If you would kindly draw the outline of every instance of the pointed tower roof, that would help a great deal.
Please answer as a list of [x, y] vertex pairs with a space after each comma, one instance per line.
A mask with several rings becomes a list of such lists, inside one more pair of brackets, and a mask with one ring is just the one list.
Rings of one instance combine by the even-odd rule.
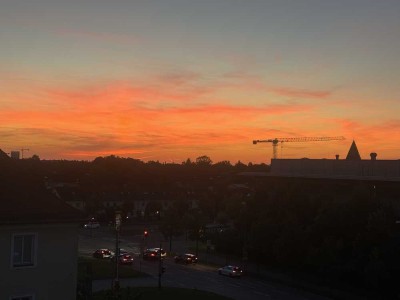
[[346, 157], [346, 160], [361, 160], [361, 157], [359, 153], [358, 149], [354, 140], [353, 140], [352, 144]]

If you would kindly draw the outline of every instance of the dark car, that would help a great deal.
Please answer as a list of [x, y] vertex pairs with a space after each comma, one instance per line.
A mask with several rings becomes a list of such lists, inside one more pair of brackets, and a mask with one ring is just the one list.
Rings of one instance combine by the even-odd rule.
[[161, 257], [162, 260], [166, 255], [166, 253], [163, 249], [157, 248], [148, 248], [150, 249], [146, 249], [143, 254], [143, 259], [146, 260], [157, 260]]
[[175, 263], [192, 264], [197, 263], [198, 258], [197, 257], [196, 255], [188, 253], [184, 254], [176, 255], [174, 258]]
[[108, 249], [98, 249], [93, 253], [93, 257], [96, 258], [104, 259], [106, 258], [110, 258], [114, 256], [114, 252]]
[[119, 264], [128, 265], [132, 265], [133, 263], [133, 257], [129, 254], [121, 254], [119, 257]]
[[[133, 256], [127, 252], [127, 251], [123, 249], [119, 249], [119, 254], [118, 258], [119, 264], [124, 264], [129, 265], [133, 263]], [[116, 257], [114, 253], [113, 254], [110, 258], [112, 262], [115, 262]]]

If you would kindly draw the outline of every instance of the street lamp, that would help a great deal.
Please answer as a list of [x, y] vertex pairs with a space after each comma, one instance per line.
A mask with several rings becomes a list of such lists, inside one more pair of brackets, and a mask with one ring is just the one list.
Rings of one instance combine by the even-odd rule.
[[113, 288], [115, 292], [118, 292], [120, 286], [119, 283], [119, 255], [120, 251], [119, 246], [119, 234], [121, 223], [121, 213], [120, 211], [116, 211], [115, 214], [115, 221], [116, 241], [115, 260], [115, 276]]
[[246, 263], [248, 258], [247, 245], [247, 229], [248, 231], [247, 225], [248, 227], [247, 220], [247, 204], [244, 200], [241, 204], [242, 204], [242, 209], [241, 213], [242, 217], [242, 231], [243, 229], [242, 236], [242, 262], [245, 266], [247, 265]]

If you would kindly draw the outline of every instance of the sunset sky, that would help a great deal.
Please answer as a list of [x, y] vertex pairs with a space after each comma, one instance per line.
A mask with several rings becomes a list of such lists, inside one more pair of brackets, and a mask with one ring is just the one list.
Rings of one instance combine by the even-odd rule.
[[400, 159], [400, 0], [216, 0], [67, 0], [0, 0], [0, 149], [6, 152], [27, 148], [25, 158], [36, 154], [42, 159], [92, 160], [97, 157], [111, 155], [164, 162], [180, 162], [204, 155], [209, 156], [214, 163], [223, 160], [270, 164], [272, 145], [267, 143], [253, 145], [251, 140], [285, 137], [345, 136], [345, 141], [285, 143], [278, 154], [283, 158], [334, 158], [335, 154], [345, 157], [354, 138], [363, 159], [369, 159], [369, 152], [378, 152], [378, 159]]

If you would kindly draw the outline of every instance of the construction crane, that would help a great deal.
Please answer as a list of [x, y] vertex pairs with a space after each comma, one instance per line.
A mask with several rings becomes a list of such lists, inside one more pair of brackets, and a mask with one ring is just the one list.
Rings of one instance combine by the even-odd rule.
[[335, 137], [304, 137], [284, 138], [278, 138], [262, 140], [253, 140], [253, 144], [255, 144], [263, 142], [272, 143], [273, 149], [273, 159], [277, 159], [277, 148], [279, 143], [288, 142], [304, 142], [321, 141], [342, 140], [346, 139], [342, 136], [337, 136]]
[[30, 150], [26, 148], [22, 148], [21, 150], [20, 148], [21, 153], [21, 157], [23, 160], [24, 155], [24, 151], [28, 151]]

